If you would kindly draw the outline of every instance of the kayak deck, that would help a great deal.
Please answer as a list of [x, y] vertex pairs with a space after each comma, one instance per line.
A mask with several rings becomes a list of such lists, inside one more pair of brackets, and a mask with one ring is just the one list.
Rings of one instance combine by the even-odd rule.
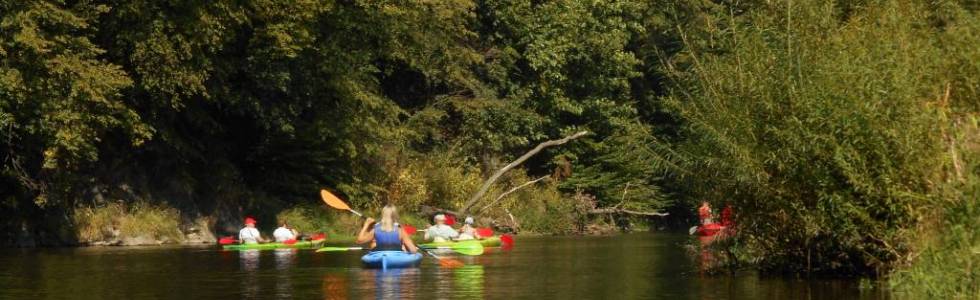
[[462, 243], [478, 243], [485, 247], [500, 247], [502, 243], [499, 236], [494, 236], [479, 240], [472, 240], [454, 241], [440, 242], [424, 243], [419, 245], [420, 248], [427, 249], [433, 249], [443, 247], [452, 247], [455, 245]]
[[241, 244], [223, 245], [222, 250], [258, 250], [289, 249], [297, 249], [312, 248], [317, 245], [321, 244], [324, 240], [315, 240], [313, 241], [298, 241], [292, 244], [287, 244], [279, 242], [256, 244]]

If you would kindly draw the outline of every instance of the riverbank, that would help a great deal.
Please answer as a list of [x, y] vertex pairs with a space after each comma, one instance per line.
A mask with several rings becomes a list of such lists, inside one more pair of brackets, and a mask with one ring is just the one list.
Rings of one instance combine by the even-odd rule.
[[[62, 234], [57, 238], [52, 238], [42, 232], [39, 236], [21, 235], [18, 243], [10, 245], [16, 247], [59, 246], [77, 247], [94, 246], [130, 246], [214, 244], [220, 236], [236, 236], [240, 225], [233, 220], [220, 221], [214, 216], [187, 217], [181, 211], [166, 204], [154, 204], [138, 201], [134, 203], [111, 202], [101, 206], [76, 208], [72, 213], [70, 224], [58, 230]], [[484, 217], [477, 218], [479, 227], [492, 227], [496, 230], [511, 233], [519, 230], [521, 235], [531, 236], [548, 235], [597, 235], [618, 233], [623, 231], [612, 218], [594, 218], [579, 225], [579, 220], [587, 219], [587, 215], [564, 214], [551, 216], [547, 211], [554, 208], [547, 204], [546, 200], [540, 200], [540, 210], [514, 210], [512, 215], [500, 220]], [[330, 242], [343, 241], [353, 241], [355, 235], [362, 225], [363, 219], [346, 212], [334, 210], [320, 203], [295, 205], [272, 214], [266, 213], [259, 220], [258, 229], [268, 237], [279, 223], [285, 221], [302, 233], [326, 233]], [[401, 210], [399, 222], [421, 228], [428, 226], [430, 217], [419, 212]], [[635, 219], [631, 230], [641, 231], [648, 227], [641, 219]], [[368, 216], [377, 215], [377, 209], [368, 209], [361, 212]]]

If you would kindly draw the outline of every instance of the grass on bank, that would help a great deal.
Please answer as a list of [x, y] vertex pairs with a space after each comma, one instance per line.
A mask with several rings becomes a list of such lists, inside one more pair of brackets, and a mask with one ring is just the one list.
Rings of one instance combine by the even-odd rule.
[[113, 202], [101, 206], [76, 208], [73, 214], [73, 220], [79, 244], [90, 244], [103, 241], [116, 241], [131, 238], [146, 238], [166, 243], [179, 242], [183, 240], [183, 234], [179, 231], [181, 219], [178, 211], [171, 207], [140, 202], [128, 204], [117, 202]]

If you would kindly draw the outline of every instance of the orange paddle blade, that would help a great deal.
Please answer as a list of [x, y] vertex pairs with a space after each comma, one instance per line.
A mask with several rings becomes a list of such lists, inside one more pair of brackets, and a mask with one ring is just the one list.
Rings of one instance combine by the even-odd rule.
[[320, 191], [322, 199], [327, 205], [337, 209], [344, 210], [352, 210], [346, 203], [336, 196], [325, 189], [321, 189]]

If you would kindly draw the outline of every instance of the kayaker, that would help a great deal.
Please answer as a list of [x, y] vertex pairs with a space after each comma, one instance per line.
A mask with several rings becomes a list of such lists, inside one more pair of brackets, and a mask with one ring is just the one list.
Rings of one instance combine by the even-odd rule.
[[432, 240], [435, 242], [443, 242], [448, 241], [455, 238], [459, 236], [459, 232], [458, 232], [450, 226], [446, 224], [446, 219], [445, 215], [441, 214], [437, 214], [434, 218], [435, 225], [430, 226], [429, 228], [425, 230], [424, 238], [427, 240]]
[[415, 253], [419, 250], [414, 243], [397, 222], [398, 218], [397, 209], [394, 205], [387, 205], [381, 209], [381, 221], [376, 223], [373, 218], [367, 218], [358, 235], [356, 242], [359, 244], [371, 243], [374, 250], [378, 251], [393, 250], [400, 250]]
[[731, 227], [734, 225], [733, 216], [733, 210], [731, 205], [730, 204], [726, 204], [725, 208], [722, 210], [720, 219], [721, 223], [721, 225], [727, 227]]
[[703, 201], [702, 204], [698, 210], [699, 212], [699, 216], [703, 225], [713, 223], [712, 220], [712, 214], [711, 209], [707, 201]]
[[250, 217], [246, 217], [244, 221], [245, 227], [241, 229], [239, 235], [239, 239], [240, 243], [247, 244], [254, 244], [262, 242], [266, 242], [266, 239], [262, 238], [261, 233], [255, 228], [256, 222], [255, 218]]
[[287, 221], [283, 220], [280, 227], [273, 232], [273, 236], [276, 242], [284, 242], [290, 240], [296, 240], [299, 235], [298, 231], [288, 225]]
[[459, 235], [456, 240], [469, 240], [476, 239], [480, 238], [476, 230], [472, 225], [474, 224], [474, 218], [467, 216], [464, 221], [464, 225], [459, 229]]

